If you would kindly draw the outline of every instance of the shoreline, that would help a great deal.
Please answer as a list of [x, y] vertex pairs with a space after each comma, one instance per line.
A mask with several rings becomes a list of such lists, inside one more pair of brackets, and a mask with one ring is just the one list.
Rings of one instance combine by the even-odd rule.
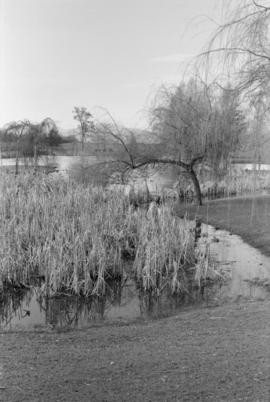
[[192, 220], [196, 215], [205, 223], [228, 231], [241, 237], [247, 243], [260, 251], [267, 256], [270, 256], [270, 195], [253, 195], [250, 197], [246, 196], [227, 199], [221, 199], [207, 202], [203, 206], [187, 205], [178, 205], [175, 209], [176, 214], [181, 217], [187, 213]]

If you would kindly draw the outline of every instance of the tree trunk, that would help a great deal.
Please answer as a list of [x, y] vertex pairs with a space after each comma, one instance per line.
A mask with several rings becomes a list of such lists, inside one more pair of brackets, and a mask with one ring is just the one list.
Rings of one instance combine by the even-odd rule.
[[190, 172], [191, 177], [194, 187], [197, 200], [199, 206], [200, 205], [201, 207], [202, 203], [202, 196], [199, 182], [195, 172], [193, 169], [193, 167], [191, 167], [189, 172]]
[[19, 172], [19, 141], [17, 141], [16, 148], [16, 152], [15, 167], [15, 176], [17, 176]]
[[34, 148], [34, 174], [38, 173], [37, 172], [37, 162], [38, 158], [37, 151], [37, 146], [35, 143]]

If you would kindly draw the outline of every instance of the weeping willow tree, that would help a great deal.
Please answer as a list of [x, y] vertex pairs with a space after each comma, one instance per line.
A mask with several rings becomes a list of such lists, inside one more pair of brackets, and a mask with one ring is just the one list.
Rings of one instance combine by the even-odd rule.
[[159, 133], [159, 136], [163, 142], [163, 149], [167, 151], [172, 157], [186, 163], [186, 172], [189, 173], [194, 184], [195, 190], [197, 185], [193, 176], [195, 172], [193, 161], [197, 159], [200, 165], [207, 165], [212, 171], [215, 177], [226, 173], [231, 155], [239, 146], [241, 134], [245, 128], [245, 122], [243, 114], [240, 108], [237, 93], [220, 88], [214, 85], [206, 87], [205, 83], [198, 82], [193, 79], [190, 82], [181, 84], [171, 91], [165, 90], [165, 98], [160, 106], [156, 107], [153, 112], [154, 118], [153, 123], [153, 130]]
[[28, 158], [33, 158], [35, 170], [36, 170], [39, 156], [48, 154], [50, 147], [61, 145], [62, 140], [55, 122], [50, 118], [46, 118], [40, 123], [34, 123], [27, 120], [16, 121], [7, 124], [3, 131], [9, 143], [11, 149], [15, 148], [15, 175], [19, 174], [19, 157]]
[[269, 34], [270, 12], [270, 6], [269, 1], [261, 1], [257, 3], [255, 0], [243, 0], [238, 2], [236, 7], [234, 1], [226, 2], [226, 6], [224, 14], [224, 23], [218, 26], [211, 38], [207, 46], [206, 51], [201, 54], [206, 66], [208, 66], [208, 71], [214, 70], [215, 75], [219, 70], [219, 77], [227, 73], [231, 78], [235, 80], [238, 90], [244, 91], [248, 94], [252, 95], [265, 91], [269, 88], [270, 68], [270, 38]]
[[224, 16], [223, 22], [217, 27], [207, 45], [206, 49], [198, 58], [198, 63], [203, 70], [208, 81], [218, 81], [222, 87], [224, 81], [229, 79], [232, 84], [231, 91], [236, 91], [239, 95], [240, 100], [247, 108], [250, 120], [250, 125], [249, 148], [253, 150], [253, 160], [260, 161], [262, 150], [264, 145], [270, 138], [266, 132], [269, 116], [270, 72], [270, 5], [269, 0], [243, 0], [241, 1], [230, 1], [224, 2]]
[[148, 135], [153, 138], [149, 144], [149, 138], [138, 143], [134, 132], [118, 125], [109, 114], [110, 120], [106, 125], [104, 122], [97, 125], [96, 135], [109, 139], [115, 143], [112, 149], [110, 160], [99, 163], [97, 167], [109, 172], [118, 171], [123, 175], [127, 172], [146, 169], [150, 166], [156, 169], [164, 167], [177, 167], [181, 174], [185, 173], [192, 181], [198, 204], [202, 205], [202, 198], [197, 168], [203, 164], [210, 164], [214, 170], [219, 170], [221, 165], [226, 169], [226, 162], [238, 143], [240, 134], [243, 127], [243, 119], [235, 95], [216, 88], [209, 88], [195, 78], [175, 87], [162, 87], [158, 92], [150, 112], [150, 127]]

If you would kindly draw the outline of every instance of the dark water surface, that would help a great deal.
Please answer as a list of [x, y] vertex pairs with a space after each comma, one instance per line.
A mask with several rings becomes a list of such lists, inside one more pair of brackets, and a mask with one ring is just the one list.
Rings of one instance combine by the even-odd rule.
[[171, 314], [185, 302], [183, 298], [168, 296], [165, 292], [159, 297], [146, 294], [138, 290], [133, 282], [129, 281], [123, 285], [115, 282], [104, 297], [91, 297], [87, 299], [74, 296], [63, 296], [48, 298], [39, 296], [39, 288], [34, 287], [28, 290], [6, 293], [2, 296], [2, 303], [0, 303], [0, 328], [6, 330], [40, 329], [44, 327], [53, 328], [80, 328], [87, 327], [94, 324], [120, 322], [132, 321], [140, 318], [144, 319], [157, 318]]

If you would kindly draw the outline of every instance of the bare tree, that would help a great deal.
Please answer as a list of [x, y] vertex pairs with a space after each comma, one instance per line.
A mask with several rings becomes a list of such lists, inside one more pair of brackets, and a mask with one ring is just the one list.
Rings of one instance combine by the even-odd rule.
[[237, 2], [236, 7], [234, 2], [228, 2], [225, 11], [225, 21], [218, 26], [208, 44], [205, 52], [199, 55], [199, 62], [203, 61], [206, 72], [212, 77], [217, 76], [221, 83], [225, 76], [229, 75], [234, 87], [246, 97], [253, 99], [258, 96], [266, 95], [269, 93], [270, 71], [270, 45], [269, 41], [270, 13], [270, 8], [269, 1], [261, 0], [243, 0]]
[[19, 174], [19, 157], [29, 158], [33, 158], [35, 171], [37, 168], [39, 156], [47, 152], [49, 146], [58, 145], [62, 140], [55, 123], [52, 119], [46, 118], [40, 123], [33, 123], [28, 120], [25, 120], [9, 123], [5, 129], [5, 133], [12, 136], [11, 143], [15, 141], [15, 160], [16, 158], [15, 167], [15, 174]]
[[97, 129], [97, 133], [112, 139], [118, 146], [114, 146], [113, 158], [114, 168], [121, 169], [121, 173], [136, 169], [144, 169], [151, 165], [155, 167], [160, 166], [176, 166], [189, 175], [193, 183], [198, 203], [202, 205], [202, 198], [200, 186], [196, 170], [196, 166], [201, 163], [212, 163], [227, 158], [232, 149], [237, 143], [236, 139], [241, 131], [240, 125], [241, 119], [238, 120], [237, 110], [233, 112], [236, 103], [226, 102], [229, 104], [226, 116], [218, 107], [208, 88], [203, 85], [197, 83], [193, 80], [187, 84], [183, 84], [171, 90], [163, 88], [151, 113], [151, 134], [154, 139], [151, 143], [139, 145], [135, 140], [134, 132], [125, 128], [121, 128], [112, 118], [109, 124], [101, 123]]
[[193, 183], [198, 202], [201, 204], [201, 195], [199, 181], [196, 172], [196, 164], [208, 164], [216, 174], [221, 170], [226, 171], [228, 159], [239, 143], [239, 138], [244, 126], [243, 116], [241, 113], [235, 93], [229, 93], [219, 88], [206, 86], [205, 83], [192, 80], [190, 82], [180, 85], [171, 92], [165, 91], [166, 99], [161, 106], [154, 108], [153, 114], [154, 118], [153, 125], [153, 130], [158, 132], [163, 144], [163, 152], [165, 152], [179, 164], [189, 175]]
[[208, 135], [209, 138], [207, 146], [207, 158], [215, 176], [224, 176], [227, 172], [233, 156], [236, 150], [239, 150], [242, 145], [244, 135], [246, 134], [247, 125], [246, 120], [240, 106], [239, 94], [236, 90], [231, 90], [231, 86], [228, 85], [224, 88], [220, 88], [214, 92], [214, 98], [212, 101], [212, 114], [209, 122]]
[[31, 123], [27, 120], [22, 120], [22, 121], [10, 123], [4, 132], [8, 133], [12, 132], [16, 139], [16, 145], [15, 166], [15, 175], [18, 175], [19, 171], [19, 161], [20, 147], [23, 136], [25, 132], [29, 127]]
[[203, 66], [206, 75], [211, 79], [217, 79], [222, 86], [225, 78], [229, 76], [234, 88], [240, 96], [242, 103], [248, 107], [248, 112], [251, 123], [251, 139], [246, 138], [253, 151], [253, 159], [260, 163], [263, 146], [269, 139], [265, 139], [266, 132], [264, 128], [269, 110], [270, 78], [270, 6], [269, 1], [263, 0], [243, 0], [237, 2], [236, 6], [234, 2], [228, 2], [225, 9], [225, 15], [224, 22], [218, 26], [208, 44], [206, 51], [199, 55], [198, 59], [200, 67]]
[[86, 138], [90, 133], [90, 132], [94, 130], [94, 124], [92, 120], [93, 117], [91, 113], [84, 107], [74, 107], [73, 113], [74, 115], [74, 119], [78, 121], [79, 123], [79, 129], [81, 141], [82, 151], [84, 151], [84, 149]]

